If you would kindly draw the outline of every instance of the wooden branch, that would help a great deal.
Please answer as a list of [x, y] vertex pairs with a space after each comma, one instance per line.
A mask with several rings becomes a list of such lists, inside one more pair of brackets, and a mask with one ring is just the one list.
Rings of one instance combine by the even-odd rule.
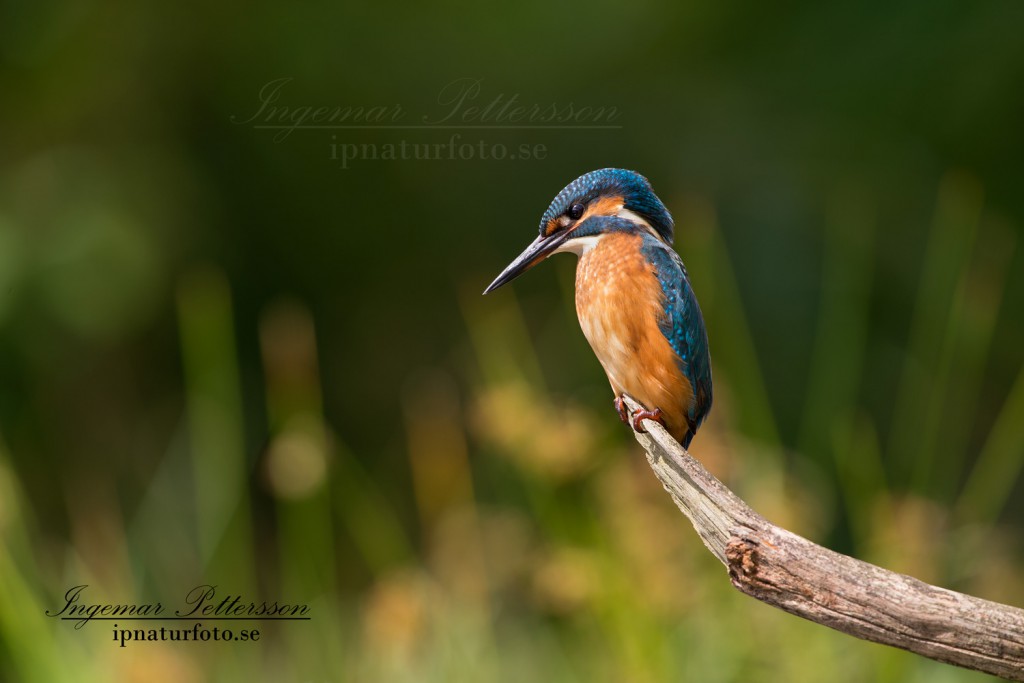
[[[710, 551], [725, 565], [733, 585], [747, 595], [796, 615], [856, 637], [908, 650], [932, 659], [1018, 681], [1024, 681], [1024, 610], [944, 589], [827, 549], [768, 522], [714, 477], [657, 423], [647, 419], [642, 425], [650, 432], [635, 435], [647, 452], [649, 464]], [[627, 396], [628, 407], [635, 411], [640, 405]]]

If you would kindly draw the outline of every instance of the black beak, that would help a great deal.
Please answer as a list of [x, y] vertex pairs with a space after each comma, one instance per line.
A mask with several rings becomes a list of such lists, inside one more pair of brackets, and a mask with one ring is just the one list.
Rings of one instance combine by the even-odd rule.
[[487, 294], [506, 284], [528, 270], [551, 254], [568, 239], [570, 233], [566, 231], [561, 231], [549, 236], [540, 236], [531, 243], [512, 263], [508, 265], [488, 287], [484, 290], [483, 295]]

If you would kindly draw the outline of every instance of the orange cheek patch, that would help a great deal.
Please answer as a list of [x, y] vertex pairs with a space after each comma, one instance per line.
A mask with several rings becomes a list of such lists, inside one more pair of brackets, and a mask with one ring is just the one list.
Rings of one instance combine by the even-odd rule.
[[[620, 196], [612, 196], [610, 197], [602, 197], [588, 205], [582, 217], [572, 223], [577, 227], [589, 218], [595, 216], [612, 216], [617, 214], [622, 208], [624, 204], [624, 198]], [[568, 219], [564, 215], [551, 218], [545, 226], [543, 234], [547, 237], [570, 224]]]
[[586, 210], [579, 222], [582, 222], [593, 216], [609, 216], [617, 214], [624, 204], [624, 198], [620, 196], [613, 196], [609, 197], [602, 197], [588, 205]]

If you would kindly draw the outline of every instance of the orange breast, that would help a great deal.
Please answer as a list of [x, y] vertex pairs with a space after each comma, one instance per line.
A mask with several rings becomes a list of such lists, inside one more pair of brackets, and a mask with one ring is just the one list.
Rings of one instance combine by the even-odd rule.
[[580, 256], [576, 279], [576, 306], [581, 328], [606, 372], [615, 395], [628, 393], [650, 409], [662, 408], [668, 431], [680, 441], [687, 431], [686, 412], [693, 399], [692, 387], [678, 367], [678, 358], [660, 329], [662, 291], [653, 270], [640, 253], [641, 236], [625, 233], [608, 233], [603, 236], [592, 249]]

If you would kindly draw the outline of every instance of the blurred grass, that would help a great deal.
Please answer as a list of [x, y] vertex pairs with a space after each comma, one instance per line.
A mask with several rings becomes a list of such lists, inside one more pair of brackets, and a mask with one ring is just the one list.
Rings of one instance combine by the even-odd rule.
[[[0, 451], [0, 671], [6, 680], [212, 681], [216, 680], [559, 681], [819, 681], [826, 670], [834, 681], [980, 681], [984, 677], [833, 633], [740, 596], [674, 507], [608, 406], [596, 412], [551, 395], [514, 289], [484, 300], [469, 292], [460, 299], [470, 345], [460, 357], [462, 376], [441, 365], [425, 367], [402, 385], [401, 415], [373, 416], [378, 432], [401, 431], [414, 503], [414, 526], [324, 418], [315, 317], [298, 299], [276, 301], [262, 311], [258, 333], [268, 441], [253, 459], [247, 455], [230, 283], [212, 266], [181, 279], [177, 306], [187, 402], [186, 438], [169, 448], [134, 518], [113, 504], [89, 511], [89, 530], [109, 529], [110, 553], [78, 555], [74, 541], [39, 536], [6, 451]], [[711, 204], [699, 197], [683, 197], [679, 233], [710, 326], [716, 373], [716, 408], [693, 451], [771, 519], [819, 539], [834, 532], [831, 489], [804, 477], [804, 459], [820, 454], [832, 465], [856, 554], [896, 570], [998, 600], [1024, 602], [1018, 553], [997, 521], [1024, 460], [1024, 372], [1018, 377], [975, 463], [969, 456], [970, 400], [976, 394], [1005, 272], [1006, 232], [983, 226], [978, 244], [996, 244], [975, 259], [951, 227], [978, 221], [977, 189], [955, 177], [942, 186], [908, 352], [922, 354], [904, 374], [897, 409], [908, 422], [885, 449], [861, 401], [876, 232], [872, 204], [858, 189], [836, 191], [826, 217], [820, 306], [797, 458], [783, 451], [731, 266]], [[183, 589], [206, 580], [229, 591], [312, 604], [312, 623], [267, 624], [261, 644], [134, 644], [119, 650], [98, 623], [79, 631], [41, 615], [60, 601], [53, 587], [87, 582], [110, 601], [174, 600]], [[960, 467], [970, 472], [954, 513], [972, 525], [958, 529], [927, 491], [948, 487]], [[887, 459], [908, 460], [902, 449], [919, 459], [913, 494], [893, 487]], [[993, 304], [979, 311], [967, 301], [981, 292]], [[955, 396], [954, 377], [968, 385], [962, 401]], [[966, 423], [949, 433], [950, 414]]]
[[230, 577], [239, 583], [239, 590], [252, 590], [254, 582], [245, 559], [253, 556], [253, 534], [248, 513], [250, 466], [245, 457], [242, 407], [230, 293], [224, 275], [211, 269], [187, 275], [179, 290], [178, 309], [185, 380], [189, 443], [193, 468], [199, 559], [215, 576]]

